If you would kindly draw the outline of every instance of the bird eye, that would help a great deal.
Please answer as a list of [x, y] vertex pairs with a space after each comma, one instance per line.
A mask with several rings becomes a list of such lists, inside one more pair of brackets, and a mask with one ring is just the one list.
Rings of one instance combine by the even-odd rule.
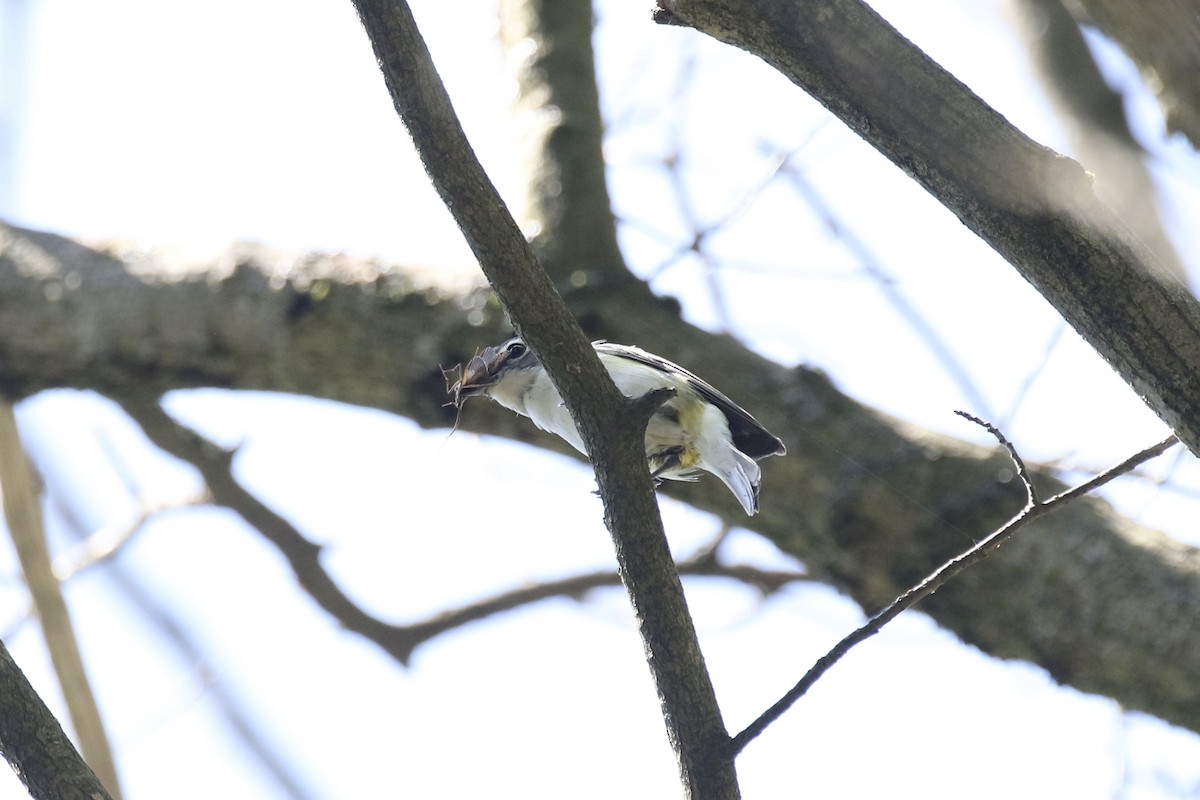
[[519, 358], [527, 352], [527, 346], [520, 342], [511, 342], [506, 349], [506, 350], [510, 359], [514, 359]]

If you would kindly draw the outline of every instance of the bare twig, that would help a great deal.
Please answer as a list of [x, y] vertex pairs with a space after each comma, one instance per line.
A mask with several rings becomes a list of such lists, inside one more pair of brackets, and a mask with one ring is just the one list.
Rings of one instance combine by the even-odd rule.
[[[81, 538], [80, 543], [54, 558], [52, 564], [52, 571], [59, 583], [64, 583], [84, 571], [113, 558], [142, 528], [151, 517], [169, 510], [194, 506], [212, 501], [207, 492], [181, 501], [154, 505], [145, 502], [133, 519], [107, 525]], [[0, 639], [7, 639], [15, 629], [24, 623], [35, 610], [31, 600], [24, 608], [16, 611], [9, 622], [0, 630]]]
[[970, 549], [947, 563], [903, 594], [840, 642], [816, 662], [792, 689], [731, 740], [730, 748], [733, 753], [739, 753], [798, 700], [835, 664], [855, 646], [879, 632], [885, 625], [904, 611], [935, 591], [964, 569], [984, 559], [1024, 525], [1055, 510], [1128, 472], [1138, 465], [1161, 454], [1177, 442], [1176, 436], [1171, 436], [1131, 457], [1089, 480], [1042, 502], [1034, 501], [1033, 485], [1024, 466], [1007, 440], [989, 424], [964, 414], [967, 418], [985, 426], [1001, 441], [1013, 459], [1029, 493], [1029, 502], [1014, 518]]
[[35, 478], [20, 440], [12, 407], [5, 401], [0, 406], [0, 484], [3, 488], [3, 509], [26, 582], [40, 621], [48, 651], [85, 759], [114, 798], [120, 797], [119, 781], [109, 742], [84, 665], [67, 606], [58, 580], [54, 574], [45, 535], [40, 495]]
[[[613, 570], [602, 570], [539, 583], [507, 591], [439, 614], [427, 620], [397, 627], [396, 636], [410, 650], [431, 639], [452, 629], [530, 604], [557, 597], [581, 598], [585, 593], [600, 588], [621, 586], [620, 576]], [[766, 570], [749, 565], [722, 565], [708, 548], [692, 558], [677, 565], [681, 576], [703, 576], [729, 578], [753, 587], [765, 596], [794, 583], [812, 580], [803, 572]]]
[[[773, 156], [769, 168], [729, 206], [719, 218], [708, 224], [701, 223], [690, 199], [692, 195], [684, 183], [680, 168], [680, 157], [676, 154], [663, 159], [663, 166], [669, 178], [677, 208], [685, 223], [692, 232], [692, 239], [675, 250], [650, 271], [648, 280], [654, 280], [692, 252], [700, 258], [708, 269], [715, 269], [716, 262], [707, 251], [706, 242], [712, 235], [728, 227], [745, 215], [785, 167], [792, 153]], [[644, 221], [637, 221], [641, 225], [645, 225]], [[680, 148], [676, 145], [676, 153]]]
[[1035, 506], [1039, 504], [1038, 492], [1030, 474], [1023, 460], [1015, 448], [1002, 432], [991, 423], [963, 411], [956, 409], [955, 414], [984, 428], [1004, 447], [1016, 467], [1018, 476], [1026, 490], [1029, 506]]
[[94, 531], [75, 546], [55, 558], [53, 562], [53, 572], [61, 583], [84, 571], [111, 558], [134, 537], [153, 516], [172, 510], [193, 507], [209, 502], [213, 499], [205, 492], [181, 500], [153, 504], [144, 501], [133, 518], [106, 525]]

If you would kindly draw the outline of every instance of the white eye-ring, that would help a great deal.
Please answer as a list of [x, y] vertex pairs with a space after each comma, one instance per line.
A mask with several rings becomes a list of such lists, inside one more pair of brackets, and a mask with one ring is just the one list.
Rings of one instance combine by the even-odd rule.
[[518, 341], [514, 341], [507, 346], [506, 351], [510, 359], [514, 359], [519, 358], [527, 352], [527, 346]]

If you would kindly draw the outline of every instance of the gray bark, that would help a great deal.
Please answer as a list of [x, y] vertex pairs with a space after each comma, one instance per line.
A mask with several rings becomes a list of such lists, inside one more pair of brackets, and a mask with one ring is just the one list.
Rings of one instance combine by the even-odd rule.
[[[400, 268], [338, 256], [285, 258], [277, 252], [245, 246], [212, 263], [188, 268], [152, 253], [126, 253], [126, 260], [53, 236], [9, 228], [0, 251], [0, 296], [13, 299], [0, 317], [0, 351], [4, 389], [15, 398], [52, 385], [91, 388], [121, 399], [188, 385], [294, 392], [389, 410], [431, 427], [453, 424], [441, 370], [504, 334], [499, 307], [485, 301], [482, 327], [467, 325], [462, 307], [481, 300], [480, 288], [438, 286]], [[703, 333], [680, 320], [674, 305], [650, 297], [602, 306], [587, 304], [597, 330], [615, 341], [653, 343], [663, 356], [722, 375], [756, 399], [755, 414], [789, 445], [789, 455], [764, 464], [763, 508], [752, 527], [804, 561], [810, 570], [873, 611], [1013, 514], [1024, 501], [1003, 454], [903, 425], [844, 396], [819, 372], [775, 366], [726, 337]], [[1159, 532], [1136, 526], [1099, 501], [1082, 501], [1033, 526], [921, 607], [968, 642], [998, 657], [1027, 659], [1046, 668], [1057, 680], [1200, 731], [1200, 696], [1193, 677], [1200, 671], [1200, 554]], [[460, 426], [566, 451], [563, 444], [492, 404], [468, 405]], [[747, 521], [733, 498], [702, 483], [669, 487], [666, 491], [739, 525]], [[57, 288], [72, 271], [81, 276], [61, 298]], [[172, 320], [169, 336], [147, 324], [152, 319]], [[1047, 496], [1059, 485], [1043, 471], [1038, 475]]]
[[1200, 363], [1200, 306], [1179, 279], [1164, 268], [1092, 190], [1091, 179], [1080, 165], [1030, 140], [861, 3], [836, 0], [799, 3], [780, 0], [661, 0], [656, 18], [667, 24], [688, 25], [758, 56], [796, 83], [920, 184], [1011, 263], [1173, 430], [1194, 454], [1200, 453], [1200, 394], [1195, 365]]

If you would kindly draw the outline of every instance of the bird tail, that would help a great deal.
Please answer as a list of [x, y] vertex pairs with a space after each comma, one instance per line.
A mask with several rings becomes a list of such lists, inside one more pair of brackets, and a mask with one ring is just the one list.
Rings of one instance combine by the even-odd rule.
[[737, 498], [743, 507], [747, 515], [755, 515], [759, 509], [758, 499], [761, 471], [757, 463], [750, 457], [731, 446], [725, 450], [729, 458], [722, 458], [722, 463], [712, 470], [713, 474], [720, 478]]

